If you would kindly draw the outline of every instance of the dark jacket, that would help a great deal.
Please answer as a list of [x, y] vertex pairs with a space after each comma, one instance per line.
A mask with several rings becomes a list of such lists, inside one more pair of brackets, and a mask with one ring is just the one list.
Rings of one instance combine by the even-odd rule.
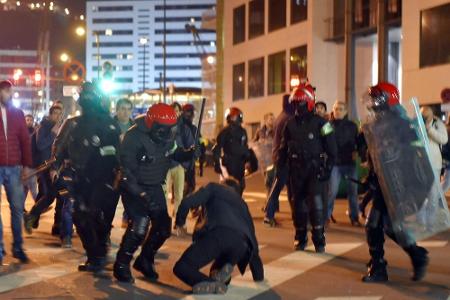
[[336, 166], [349, 165], [355, 165], [354, 157], [354, 153], [358, 150], [358, 129], [356, 124], [346, 117], [341, 120], [332, 120], [331, 123], [334, 129], [336, 140], [337, 150]]
[[289, 102], [289, 98], [286, 94], [283, 98], [283, 109], [281, 113], [277, 117], [274, 122], [274, 132], [273, 137], [272, 154], [272, 158], [275, 163], [278, 159], [278, 152], [281, 144], [284, 128], [288, 120], [294, 116], [294, 112]]
[[34, 158], [36, 164], [39, 165], [43, 163], [51, 157], [52, 151], [52, 146], [56, 137], [56, 133], [52, 132], [52, 128], [54, 127], [55, 123], [51, 121], [47, 118], [45, 118], [41, 121], [40, 125], [36, 131], [36, 148], [37, 152]]
[[201, 207], [201, 212], [197, 221], [193, 237], [194, 242], [204, 234], [218, 227], [223, 227], [231, 229], [238, 234], [248, 239], [250, 254], [237, 264], [242, 275], [245, 271], [247, 265], [250, 265], [254, 280], [261, 280], [264, 278], [262, 262], [259, 256], [259, 250], [252, 218], [247, 205], [240, 195], [231, 188], [222, 184], [210, 183], [201, 188], [196, 192], [185, 198], [178, 209], [176, 220], [177, 226], [184, 226], [189, 209]]
[[213, 153], [214, 159], [217, 163], [221, 157], [222, 151], [223, 151], [222, 163], [226, 166], [226, 165], [236, 163], [241, 163], [246, 161], [249, 159], [250, 153], [248, 145], [248, 139], [246, 130], [242, 127], [234, 124], [230, 124], [221, 130], [217, 138], [217, 142], [213, 149]]
[[118, 169], [119, 164], [118, 160], [119, 140], [120, 131], [115, 121], [106, 113], [89, 113], [84, 113], [80, 116], [66, 120], [56, 138], [52, 152], [54, 154], [57, 161], [53, 164], [52, 168], [60, 169], [65, 161], [69, 161], [72, 168], [76, 171], [78, 180], [86, 180], [100, 184], [104, 183], [111, 184], [116, 176], [114, 170]]
[[324, 119], [319, 116], [312, 113], [309, 113], [304, 116], [296, 116], [288, 121], [285, 127], [281, 144], [278, 155], [278, 159], [276, 162], [277, 168], [282, 169], [288, 161], [290, 166], [293, 170], [301, 171], [304, 168], [311, 165], [316, 169], [325, 162], [322, 158], [326, 157], [326, 162], [325, 166], [328, 172], [334, 166], [337, 153], [335, 137], [331, 125]]
[[186, 161], [193, 157], [188, 155], [183, 148], [178, 148], [174, 140], [170, 139], [161, 144], [154, 143], [150, 137], [150, 130], [145, 124], [145, 116], [140, 116], [135, 119], [135, 125], [128, 130], [122, 142], [120, 152], [120, 161], [123, 174], [123, 186], [132, 196], [138, 196], [145, 192], [145, 186], [151, 186], [162, 185], [165, 181], [167, 173], [170, 168], [172, 160], [181, 161]]
[[267, 141], [271, 142], [273, 140], [274, 134], [274, 128], [270, 129], [265, 125], [263, 125], [257, 132], [254, 139], [254, 142], [263, 141]]
[[[197, 129], [196, 125], [186, 123], [182, 117], [180, 117], [177, 124], [177, 130], [175, 139], [177, 146], [181, 148], [188, 149], [195, 146], [195, 136]], [[188, 161], [181, 164], [186, 170], [192, 166], [193, 160], [192, 161]], [[175, 161], [173, 161], [171, 167], [171, 168], [175, 167], [181, 163]], [[200, 157], [200, 153], [197, 154], [196, 157]]]
[[2, 115], [0, 112], [0, 166], [23, 166], [32, 167], [32, 162], [30, 138], [23, 112], [11, 105], [6, 106], [7, 124], [7, 132], [6, 137], [3, 124]]

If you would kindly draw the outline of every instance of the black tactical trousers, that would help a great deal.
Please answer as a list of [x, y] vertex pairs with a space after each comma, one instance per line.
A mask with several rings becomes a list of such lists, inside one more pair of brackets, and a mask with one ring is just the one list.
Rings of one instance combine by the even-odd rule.
[[295, 239], [301, 243], [307, 244], [307, 233], [308, 219], [311, 224], [312, 239], [315, 246], [325, 246], [324, 225], [324, 199], [323, 199], [325, 184], [317, 179], [317, 172], [311, 167], [299, 167], [291, 166], [289, 173], [289, 182], [292, 194], [290, 198], [292, 211], [292, 216], [296, 233]]
[[[134, 196], [125, 192], [122, 196], [122, 200], [129, 220], [127, 229], [123, 237], [117, 257], [118, 262], [122, 264], [129, 264], [135, 251], [142, 245], [140, 257], [152, 265], [154, 262], [154, 258], [157, 252], [164, 243], [171, 235], [171, 219], [168, 214], [167, 209], [165, 195], [161, 185], [145, 188], [151, 203], [147, 203], [143, 198]], [[149, 234], [147, 234], [151, 221], [151, 226]]]
[[240, 183], [241, 189], [241, 194], [243, 193], [246, 185], [245, 184], [245, 161], [240, 158], [229, 157], [224, 161], [224, 165], [228, 173], [228, 175], [233, 177]]
[[29, 213], [34, 217], [39, 218], [42, 213], [55, 201], [55, 197], [57, 200], [55, 209], [54, 220], [54, 225], [52, 226], [58, 227], [60, 226], [61, 220], [62, 201], [57, 197], [57, 191], [50, 178], [49, 172], [46, 171], [39, 175], [38, 180], [38, 191], [37, 200], [31, 209]]
[[112, 189], [112, 183], [105, 183], [98, 182], [92, 183], [85, 180], [81, 180], [74, 185], [74, 204], [73, 221], [76, 227], [82, 243], [87, 255], [88, 259], [104, 258], [107, 255], [109, 235], [112, 227], [112, 223], [120, 194]]
[[398, 236], [396, 236], [392, 228], [392, 224], [384, 200], [380, 197], [375, 197], [373, 200], [372, 207], [367, 218], [366, 225], [366, 236], [371, 258], [375, 261], [379, 261], [384, 259], [384, 244], [385, 240], [384, 236], [385, 234], [395, 242], [401, 246], [405, 252], [407, 252], [412, 258], [415, 254], [417, 248], [415, 240], [411, 237], [403, 236], [402, 240], [408, 241], [404, 243], [399, 243]]
[[212, 262], [211, 270], [221, 269], [226, 264], [235, 265], [246, 256], [249, 250], [247, 241], [241, 236], [234, 231], [224, 227], [214, 229], [205, 233], [191, 244], [174, 266], [174, 274], [185, 283], [192, 286], [204, 281], [213, 281], [210, 277], [200, 272], [200, 269]]

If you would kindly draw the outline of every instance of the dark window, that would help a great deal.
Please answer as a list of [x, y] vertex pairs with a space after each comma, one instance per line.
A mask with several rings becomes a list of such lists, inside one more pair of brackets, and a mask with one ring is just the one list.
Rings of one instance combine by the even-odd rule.
[[268, 94], [270, 95], [275, 94], [284, 93], [286, 89], [286, 58], [285, 60], [286, 52], [284, 51], [270, 55], [268, 59]]
[[290, 50], [290, 80], [299, 80], [307, 77], [307, 46], [305, 45], [303, 46], [297, 47]]
[[[166, 32], [166, 34], [191, 34], [190, 32], [186, 31], [186, 29], [167, 29]], [[200, 33], [213, 33], [217, 32], [215, 30], [205, 29], [198, 29], [197, 32]], [[158, 30], [155, 30], [155, 34], [164, 34], [164, 30], [160, 29], [156, 29]]]
[[236, 44], [245, 41], [245, 5], [242, 5], [234, 9], [233, 14], [233, 44]]
[[341, 37], [344, 35], [345, 15], [345, 0], [334, 0], [333, 8], [332, 31], [332, 36], [335, 37]]
[[421, 24], [420, 47], [420, 67], [423, 67], [450, 63], [450, 3], [421, 11]]
[[308, 0], [291, 0], [291, 24], [292, 24], [307, 20], [307, 4]]
[[[197, 53], [169, 53], [165, 56], [168, 58], [197, 58], [201, 57], [201, 54]], [[161, 53], [157, 53], [156, 55], [155, 53], [155, 58], [163, 58], [163, 54]]]
[[[210, 46], [212, 42], [208, 41], [202, 41], [198, 42], [188, 41], [167, 41], [166, 44], [168, 46], [193, 46], [197, 45]], [[162, 46], [163, 41], [157, 41], [156, 43], [155, 41], [155, 46]]]
[[120, 95], [127, 95], [132, 93], [133, 91], [129, 89], [119, 89], [121, 90], [117, 90], [116, 89], [115, 94]]
[[138, 27], [138, 30], [148, 30], [151, 28], [149, 27]]
[[119, 78], [115, 78], [114, 81], [118, 83], [131, 83], [133, 82], [133, 78], [123, 77], [117, 77]]
[[265, 26], [264, 20], [265, 20], [265, 12], [264, 6], [265, 0], [254, 0], [249, 2], [249, 37], [250, 39], [264, 34]]
[[[167, 5], [165, 6], [166, 10], [207, 10], [215, 7], [213, 6], [215, 5]], [[164, 6], [162, 5], [156, 5], [155, 8], [155, 10], [164, 10]]]
[[251, 98], [264, 96], [264, 57], [263, 57], [249, 61], [248, 72], [248, 98]]
[[[131, 42], [100, 42], [99, 45], [99, 47], [132, 47], [133, 45], [133, 43]], [[92, 45], [92, 47], [97, 47], [97, 43], [95, 42], [93, 42]]]
[[[112, 30], [112, 35], [131, 35], [133, 34], [133, 30]], [[106, 35], [106, 31], [104, 30], [100, 30], [98, 31], [93, 31], [94, 34], [102, 35]]]
[[272, 31], [282, 28], [286, 26], [286, 0], [269, 0], [269, 32]]
[[[203, 68], [199, 65], [169, 65], [165, 68], [168, 70], [200, 70]], [[160, 65], [156, 65], [154, 69], [158, 71], [162, 71], [164, 68], [164, 66]]]
[[[166, 22], [191, 22], [193, 18], [195, 22], [199, 22], [203, 20], [202, 19], [201, 17], [166, 17]], [[158, 23], [164, 22], [164, 18], [158, 17], [156, 19], [155, 17], [155, 22]]]
[[148, 21], [138, 21], [138, 24], [150, 24], [150, 22]]
[[353, 0], [353, 29], [371, 28], [376, 26], [377, 18], [377, 0]]
[[387, 0], [386, 7], [386, 16], [385, 16], [387, 21], [394, 20], [401, 18], [402, 6], [402, 1], [400, 0]]
[[93, 18], [93, 23], [96, 24], [109, 23], [107, 24], [118, 23], [132, 23], [133, 21], [133, 19], [131, 18], [95, 18], [94, 20]]
[[[166, 80], [168, 82], [201, 82], [202, 80], [202, 78], [200, 77], [181, 77], [177, 78], [173, 77], [167, 77]], [[159, 83], [159, 78], [155, 78], [154, 81], [155, 82]]]
[[232, 97], [233, 101], [240, 100], [245, 98], [245, 63], [239, 63], [241, 64], [234, 65], [233, 68], [233, 93]]
[[[133, 70], [133, 66], [113, 66], [113, 70], [116, 71], [131, 71]], [[93, 71], [97, 71], [98, 69], [103, 70], [103, 69], [101, 66], [100, 68], [97, 66], [93, 66], [92, 69]]]
[[98, 11], [102, 12], [113, 11], [133, 11], [133, 7], [131, 6], [100, 6], [99, 8], [98, 6]]

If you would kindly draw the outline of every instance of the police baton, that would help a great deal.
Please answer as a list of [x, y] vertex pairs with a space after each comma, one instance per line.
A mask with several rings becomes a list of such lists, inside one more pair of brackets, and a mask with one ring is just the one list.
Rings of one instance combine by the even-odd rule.
[[202, 124], [202, 120], [203, 118], [206, 101], [206, 98], [202, 98], [201, 107], [199, 118], [197, 125], [197, 129], [195, 133], [194, 142], [194, 156], [192, 159], [192, 163], [190, 167], [190, 169], [196, 168], [195, 167], [195, 154], [198, 148], [200, 143], [198, 140], [199, 140], [200, 132]]
[[49, 169], [51, 166], [56, 160], [56, 158], [54, 158], [44, 161], [44, 163], [39, 166], [22, 178], [23, 180], [27, 180], [32, 177], [41, 173]]

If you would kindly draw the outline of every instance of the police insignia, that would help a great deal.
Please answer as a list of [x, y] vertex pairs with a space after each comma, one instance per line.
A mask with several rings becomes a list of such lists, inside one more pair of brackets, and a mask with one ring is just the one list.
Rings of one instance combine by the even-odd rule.
[[321, 135], [324, 136], [331, 134], [334, 130], [332, 126], [328, 121], [321, 129]]

